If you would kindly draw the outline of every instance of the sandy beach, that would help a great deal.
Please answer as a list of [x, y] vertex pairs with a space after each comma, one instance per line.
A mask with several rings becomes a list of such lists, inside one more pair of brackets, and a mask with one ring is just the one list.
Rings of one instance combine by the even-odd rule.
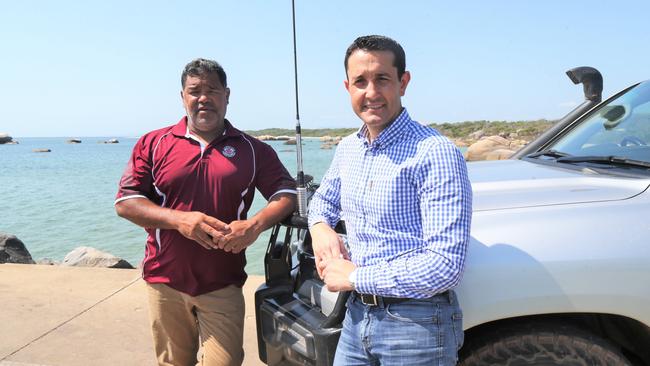
[[[71, 267], [40, 265], [0, 264], [0, 291], [2, 295], [3, 310], [0, 314], [0, 366], [101, 366], [105, 365], [152, 366], [156, 364], [149, 330], [145, 286], [138, 270]], [[254, 311], [254, 292], [264, 280], [263, 276], [251, 276], [244, 287], [246, 302], [246, 313], [244, 337], [244, 348], [246, 355], [243, 364], [247, 366], [264, 365], [258, 359]]]

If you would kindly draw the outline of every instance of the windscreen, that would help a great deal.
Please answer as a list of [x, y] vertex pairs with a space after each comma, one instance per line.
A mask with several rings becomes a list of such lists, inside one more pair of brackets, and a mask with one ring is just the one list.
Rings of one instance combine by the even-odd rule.
[[650, 82], [645, 82], [637, 85], [618, 97], [601, 106], [590, 114], [590, 116], [558, 140], [547, 147], [548, 150], [553, 150], [572, 156], [613, 156], [646, 162], [650, 162]]

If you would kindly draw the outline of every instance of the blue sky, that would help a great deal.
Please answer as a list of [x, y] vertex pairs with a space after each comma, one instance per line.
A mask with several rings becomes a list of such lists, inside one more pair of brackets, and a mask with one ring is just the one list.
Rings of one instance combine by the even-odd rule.
[[[0, 13], [0, 107], [0, 130], [17, 137], [38, 136], [138, 136], [150, 130], [175, 123], [184, 114], [180, 98], [180, 74], [185, 64], [196, 56], [219, 60], [228, 74], [231, 97], [227, 117], [240, 129], [293, 128], [295, 121], [290, 0], [224, 1], [22, 1], [5, 2]], [[344, 86], [343, 52], [355, 37], [367, 34], [383, 34], [398, 40], [405, 49], [412, 79], [403, 101], [413, 118], [426, 123], [472, 120], [523, 120], [559, 118], [583, 100], [582, 87], [573, 85], [563, 72], [575, 66], [590, 65], [602, 71], [605, 81], [604, 95], [612, 94], [632, 83], [650, 78], [650, 30], [647, 25], [650, 1], [597, 2], [593, 1], [364, 1], [342, 0], [318, 1], [296, 0], [300, 108], [302, 128], [357, 127], [360, 123], [352, 111]]]

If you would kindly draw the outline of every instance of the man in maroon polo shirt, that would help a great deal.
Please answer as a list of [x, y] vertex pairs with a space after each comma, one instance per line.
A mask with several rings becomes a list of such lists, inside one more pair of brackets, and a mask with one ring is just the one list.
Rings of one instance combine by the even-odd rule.
[[[181, 77], [182, 85], [181, 97], [187, 114], [175, 125], [150, 132], [139, 139], [120, 183], [115, 205], [117, 214], [147, 229], [148, 236], [143, 264], [143, 277], [147, 283], [152, 329], [156, 354], [160, 365], [195, 365], [199, 343], [202, 347], [201, 365], [241, 365], [243, 358], [244, 299], [241, 289], [246, 279], [244, 250], [255, 241], [259, 234], [291, 213], [295, 206], [295, 183], [270, 146], [234, 128], [225, 117], [230, 92], [223, 68], [216, 61], [197, 59], [187, 64]], [[268, 201], [267, 205], [252, 217], [247, 219], [247, 212], [251, 205], [256, 188]]]

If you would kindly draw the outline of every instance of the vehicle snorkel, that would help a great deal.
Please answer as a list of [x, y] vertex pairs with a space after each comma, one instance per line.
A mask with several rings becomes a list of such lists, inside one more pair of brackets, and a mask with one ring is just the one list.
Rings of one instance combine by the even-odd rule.
[[540, 136], [513, 154], [510, 159], [519, 159], [533, 153], [537, 152], [542, 148], [553, 138], [559, 134], [559, 132], [566, 128], [589, 110], [601, 102], [602, 98], [603, 80], [601, 73], [596, 68], [585, 66], [569, 69], [566, 74], [574, 84], [583, 84], [583, 91], [585, 99], [581, 104], [571, 111]]

